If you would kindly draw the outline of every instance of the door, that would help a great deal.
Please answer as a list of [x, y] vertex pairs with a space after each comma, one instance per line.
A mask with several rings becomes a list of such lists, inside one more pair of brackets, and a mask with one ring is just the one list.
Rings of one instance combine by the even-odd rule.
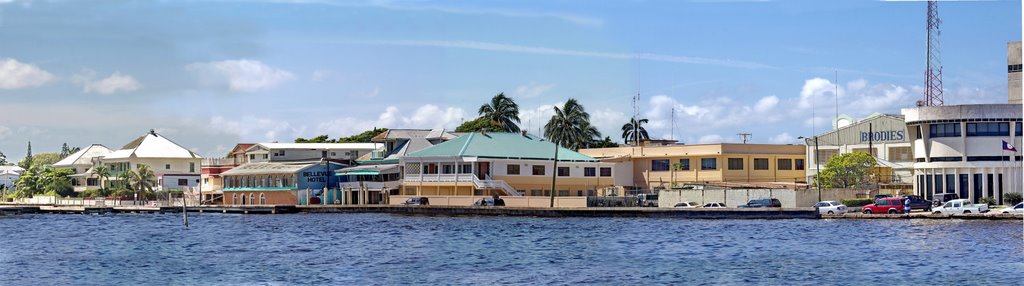
[[486, 179], [487, 175], [489, 175], [489, 162], [479, 162], [478, 164], [477, 173], [477, 177], [482, 180]]

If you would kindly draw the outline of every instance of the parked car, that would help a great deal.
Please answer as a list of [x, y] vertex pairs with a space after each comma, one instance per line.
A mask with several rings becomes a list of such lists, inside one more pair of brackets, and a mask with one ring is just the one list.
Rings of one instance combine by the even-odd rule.
[[847, 211], [847, 206], [838, 202], [834, 201], [821, 201], [815, 205], [818, 210], [819, 214], [845, 214]]
[[777, 208], [781, 208], [782, 206], [781, 202], [777, 199], [772, 198], [770, 199], [758, 199], [750, 200], [747, 204], [739, 206], [741, 208], [770, 208], [768, 207]]
[[429, 199], [425, 197], [411, 197], [406, 200], [407, 201], [400, 203], [403, 205], [429, 205]]
[[637, 201], [637, 205], [643, 207], [657, 207], [658, 205], [658, 195], [656, 194], [640, 194], [636, 196]]
[[681, 202], [674, 205], [675, 208], [697, 208], [701, 206], [698, 203], [694, 202]]
[[958, 199], [960, 199], [958, 195], [959, 194], [951, 193], [948, 193], [944, 194], [936, 194], [935, 200], [933, 202], [933, 206], [939, 206], [946, 202]]
[[979, 213], [983, 213], [988, 212], [988, 204], [972, 204], [970, 200], [964, 199], [956, 199], [947, 202], [941, 206], [933, 208], [933, 214], [960, 214]]
[[919, 196], [913, 195], [908, 196], [904, 196], [903, 198], [910, 198], [911, 202], [910, 201], [911, 210], [916, 209], [920, 209], [926, 211], [926, 212], [931, 210], [933, 206], [932, 201], [926, 200]]
[[1016, 204], [1016, 205], [1011, 207], [1005, 208], [999, 210], [1000, 213], [1007, 213], [1020, 214], [1024, 213], [1024, 202]]
[[862, 213], [866, 214], [881, 213], [895, 214], [904, 212], [904, 201], [900, 198], [893, 198], [883, 198], [878, 200], [873, 204], [868, 204], [862, 208]]
[[727, 208], [725, 204], [724, 203], [712, 202], [711, 203], [707, 203], [702, 206], [702, 208]]

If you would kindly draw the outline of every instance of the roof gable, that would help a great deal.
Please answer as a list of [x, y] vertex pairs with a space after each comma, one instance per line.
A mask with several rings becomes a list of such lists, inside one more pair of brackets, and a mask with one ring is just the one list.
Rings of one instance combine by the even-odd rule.
[[68, 156], [53, 164], [54, 167], [70, 167], [74, 165], [87, 165], [92, 163], [92, 158], [106, 156], [112, 152], [110, 149], [100, 144], [93, 144]]
[[196, 154], [161, 135], [152, 130], [150, 132], [130, 142], [120, 149], [104, 157], [108, 159], [114, 159], [127, 158], [133, 156], [140, 158], [202, 158]]

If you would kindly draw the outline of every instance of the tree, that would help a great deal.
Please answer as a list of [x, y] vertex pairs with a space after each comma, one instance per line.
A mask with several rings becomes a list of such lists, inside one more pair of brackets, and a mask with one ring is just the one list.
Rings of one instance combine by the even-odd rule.
[[48, 166], [52, 165], [62, 159], [59, 153], [42, 153], [33, 155], [29, 163], [24, 160], [18, 164], [20, 165], [25, 164], [29, 164], [43, 166]]
[[583, 147], [592, 140], [596, 129], [589, 124], [589, 115], [579, 103], [574, 99], [570, 99], [561, 107], [554, 107], [555, 113], [544, 127], [544, 136], [553, 142], [561, 146], [575, 150]]
[[676, 187], [676, 179], [675, 172], [678, 171], [685, 170], [685, 166], [681, 163], [680, 162], [676, 162], [671, 165], [671, 169], [672, 173], [671, 176], [672, 178], [670, 184], [670, 189]]
[[586, 139], [579, 148], [590, 148], [595, 141], [600, 140], [602, 135], [595, 126], [591, 125], [589, 119], [580, 122], [580, 129], [582, 133], [582, 137]]
[[863, 186], [870, 182], [872, 177], [871, 172], [876, 163], [875, 159], [870, 154], [862, 152], [853, 152], [834, 156], [828, 161], [819, 175], [822, 186], [828, 188], [853, 188]]
[[603, 140], [598, 140], [592, 141], [588, 147], [591, 148], [609, 148], [618, 147], [618, 144], [611, 140], [610, 137], [606, 136]]
[[365, 131], [361, 133], [347, 137], [343, 137], [336, 140], [337, 143], [361, 143], [370, 142], [372, 138], [376, 136], [389, 130], [390, 129], [384, 128], [378, 128], [374, 127], [373, 129]]
[[29, 141], [28, 144], [28, 148], [26, 157], [20, 162], [19, 161], [19, 166], [24, 169], [28, 170], [33, 164], [31, 141]]
[[638, 146], [642, 140], [649, 140], [649, 136], [646, 130], [642, 125], [647, 123], [650, 121], [647, 119], [640, 119], [632, 118], [630, 122], [622, 126], [622, 137], [627, 145], [631, 142]]
[[2, 152], [0, 152], [0, 166], [3, 166], [8, 164], [7, 158], [5, 154]]
[[96, 176], [99, 180], [100, 189], [106, 188], [104, 182], [110, 177], [111, 173], [110, 168], [104, 165], [98, 165], [93, 168], [90, 175]]
[[128, 179], [130, 188], [137, 194], [141, 192], [143, 197], [147, 197], [152, 194], [156, 179], [153, 171], [146, 165], [140, 165], [137, 170], [128, 172]]
[[60, 157], [62, 159], [81, 150], [81, 148], [79, 147], [69, 147], [68, 143], [63, 143], [61, 150]]
[[43, 174], [40, 179], [42, 187], [41, 191], [45, 193], [64, 197], [71, 196], [75, 194], [69, 177], [67, 176], [75, 174], [71, 169], [56, 169], [45, 165]]
[[518, 105], [511, 98], [507, 97], [502, 93], [500, 93], [491, 99], [490, 103], [482, 105], [478, 111], [478, 114], [482, 117], [486, 118], [494, 125], [499, 127], [500, 131], [517, 133], [521, 131], [517, 124], [520, 123]]
[[479, 117], [473, 120], [464, 122], [459, 126], [455, 130], [455, 132], [474, 132], [495, 131], [502, 130], [500, 126], [494, 125], [488, 118], [484, 117]]
[[15, 185], [17, 190], [11, 194], [12, 197], [17, 198], [24, 198], [31, 197], [33, 194], [40, 193], [41, 188], [39, 176], [42, 170], [37, 166], [33, 166], [29, 168], [26, 168], [19, 178]]
[[296, 143], [336, 143], [336, 141], [334, 140], [329, 139], [328, 135], [319, 135], [319, 136], [308, 139], [300, 137], [301, 138], [297, 138], [293, 141]]

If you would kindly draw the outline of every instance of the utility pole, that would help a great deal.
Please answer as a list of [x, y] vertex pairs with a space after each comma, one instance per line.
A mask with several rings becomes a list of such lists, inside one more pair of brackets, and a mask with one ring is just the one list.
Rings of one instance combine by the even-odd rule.
[[747, 144], [748, 141], [752, 134], [750, 133], [742, 132], [744, 133], [738, 133], [737, 135], [741, 136], [741, 139], [743, 144]]

